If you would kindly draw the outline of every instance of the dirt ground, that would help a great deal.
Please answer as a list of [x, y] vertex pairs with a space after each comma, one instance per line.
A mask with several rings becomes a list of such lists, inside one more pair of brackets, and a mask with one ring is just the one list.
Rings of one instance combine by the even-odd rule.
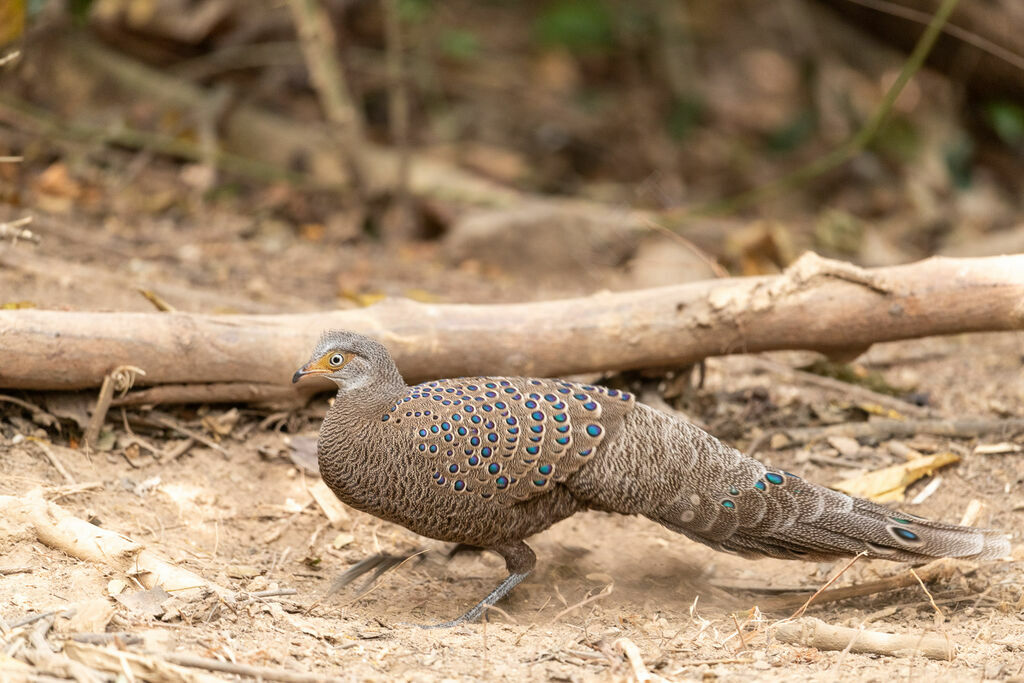
[[[952, 579], [929, 586], [935, 607], [920, 586], [810, 607], [807, 613], [834, 625], [905, 634], [941, 633], [957, 645], [954, 661], [824, 651], [779, 643], [771, 629], [842, 565], [744, 559], [711, 551], [646, 520], [591, 513], [566, 520], [533, 540], [539, 567], [501, 606], [490, 622], [437, 631], [407, 625], [451, 619], [483, 596], [504, 574], [499, 557], [464, 554], [446, 562], [443, 546], [358, 512], [332, 527], [308, 492], [315, 479], [292, 462], [289, 443], [300, 447], [314, 437], [328, 397], [286, 414], [241, 405], [164, 408], [178, 423], [220, 442], [223, 452], [197, 444], [175, 460], [159, 455], [182, 440], [181, 433], [145, 425], [146, 410], [111, 411], [102, 450], [90, 453], [72, 447], [81, 433], [74, 420], [95, 398], [86, 394], [57, 403], [42, 395], [17, 395], [62, 419], [44, 430], [24, 407], [0, 402], [0, 495], [23, 496], [37, 487], [72, 514], [137, 541], [176, 564], [239, 592], [294, 588], [296, 592], [226, 606], [213, 597], [190, 602], [174, 597], [151, 617], [118, 603], [108, 630], [142, 635], [146, 642], [129, 650], [173, 651], [349, 680], [620, 680], [634, 675], [615, 644], [622, 637], [637, 645], [648, 670], [669, 680], [1024, 680], [1024, 553], [1019, 545], [1024, 520], [1024, 455], [1021, 435], [995, 433], [976, 440], [920, 436], [898, 442], [865, 440], [848, 467], [826, 440], [791, 449], [763, 448], [759, 457], [824, 484], [901, 460], [901, 445], [926, 453], [952, 451], [963, 459], [936, 474], [943, 481], [921, 504], [904, 503], [906, 511], [957, 522], [972, 499], [984, 504], [978, 524], [1010, 530], [1015, 547], [1012, 559], [965, 566]], [[356, 281], [360, 290], [396, 294], [420, 291], [440, 300], [508, 300], [520, 298], [528, 277], [446, 264], [443, 243], [418, 243], [393, 252], [372, 244], [338, 244], [271, 232], [253, 235], [245, 221], [214, 214], [201, 223], [68, 226], [58, 214], [38, 220], [34, 228], [47, 236], [42, 245], [0, 245], [0, 287], [4, 302], [26, 302], [41, 308], [146, 310], [151, 306], [133, 287], [146, 285], [183, 310], [312, 310], [341, 305], [338, 293]], [[1024, 335], [979, 334], [878, 345], [856, 361], [858, 367], [879, 372], [888, 383], [926, 398], [939, 416], [1024, 417]], [[842, 395], [754, 370], [741, 357], [708, 360], [704, 384], [669, 400], [742, 449], [767, 430], [865, 419], [864, 409]], [[0, 520], [0, 568], [26, 567], [25, 573], [0, 574], [0, 614], [6, 622], [108, 595], [125, 577], [53, 549]], [[331, 579], [369, 554], [408, 552], [424, 546], [433, 550], [387, 574], [362, 597], [352, 586], [324, 600]], [[905, 565], [861, 560], [834, 584], [852, 585], [909, 571]], [[538, 297], [580, 294], [597, 288], [589, 284], [532, 293]], [[51, 450], [77, 488], [45, 458], [34, 439], [51, 442]], [[909, 487], [908, 502], [930, 485], [930, 476]], [[1006, 443], [1000, 453], [975, 453], [976, 445]], [[132, 446], [129, 427], [145, 444]]]

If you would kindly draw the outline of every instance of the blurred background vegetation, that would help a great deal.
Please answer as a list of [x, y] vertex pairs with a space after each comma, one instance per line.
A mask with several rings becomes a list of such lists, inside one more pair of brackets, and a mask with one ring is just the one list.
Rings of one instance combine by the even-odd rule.
[[[728, 199], [776, 180], [846, 143], [875, 115], [940, 0], [641, 0], [450, 1], [412, 0], [3, 0], [0, 19], [0, 135], [0, 222], [31, 215], [49, 255], [118, 269], [134, 257], [135, 271], [154, 276], [153, 262], [173, 261], [191, 284], [225, 285], [238, 275], [252, 297], [291, 291], [319, 305], [367, 301], [388, 292], [455, 300], [495, 296], [509, 274], [541, 269], [536, 288], [506, 298], [536, 298], [579, 286], [640, 286], [721, 274], [709, 260], [736, 274], [775, 272], [806, 248], [869, 265], [899, 263], [935, 253], [970, 255], [1024, 250], [1024, 4], [1011, 0], [959, 4], [921, 71], [909, 82], [866, 147], [847, 162], [751, 204], [731, 205]], [[296, 264], [329, 283], [321, 288], [302, 286]], [[415, 278], [404, 271], [420, 262], [432, 265]], [[612, 279], [602, 268], [630, 271], [628, 278]], [[692, 254], [657, 262], [675, 248]], [[468, 291], [462, 285], [483, 280], [493, 285]]]

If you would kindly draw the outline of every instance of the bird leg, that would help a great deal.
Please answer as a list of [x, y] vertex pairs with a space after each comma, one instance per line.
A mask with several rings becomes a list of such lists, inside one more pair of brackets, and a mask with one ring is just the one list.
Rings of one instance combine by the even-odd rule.
[[499, 554], [505, 559], [508, 576], [482, 600], [460, 617], [450, 621], [429, 625], [420, 625], [425, 629], [449, 628], [478, 620], [485, 612], [489, 608], [503, 598], [532, 571], [536, 563], [536, 555], [523, 541], [506, 546], [487, 548]]

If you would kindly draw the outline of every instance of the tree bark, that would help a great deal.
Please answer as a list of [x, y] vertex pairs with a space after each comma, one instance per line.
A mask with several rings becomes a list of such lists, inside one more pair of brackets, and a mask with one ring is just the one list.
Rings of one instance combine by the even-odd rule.
[[[430, 378], [483, 374], [553, 376], [584, 372], [679, 366], [715, 355], [786, 349], [809, 349], [836, 355], [864, 349], [877, 342], [963, 332], [1024, 329], [1024, 255], [967, 259], [933, 258], [903, 266], [867, 269], [806, 254], [780, 276], [720, 279], [666, 287], [536, 303], [488, 305], [425, 304], [393, 299], [362, 309], [291, 315], [205, 315], [182, 313], [105, 313], [26, 310], [0, 311], [0, 388], [53, 390], [96, 387], [115, 366], [130, 365], [144, 369], [139, 385], [235, 384], [258, 397], [251, 385], [290, 387], [291, 374], [306, 360], [322, 330], [343, 327], [375, 337], [387, 345], [407, 380], [414, 382]], [[206, 395], [232, 401], [230, 391], [205, 389]]]

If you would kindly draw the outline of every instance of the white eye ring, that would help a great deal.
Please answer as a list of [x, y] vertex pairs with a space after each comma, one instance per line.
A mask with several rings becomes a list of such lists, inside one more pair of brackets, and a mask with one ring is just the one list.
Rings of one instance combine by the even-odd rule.
[[329, 361], [329, 365], [333, 367], [340, 367], [344, 361], [344, 357], [340, 354], [336, 353], [330, 357]]

